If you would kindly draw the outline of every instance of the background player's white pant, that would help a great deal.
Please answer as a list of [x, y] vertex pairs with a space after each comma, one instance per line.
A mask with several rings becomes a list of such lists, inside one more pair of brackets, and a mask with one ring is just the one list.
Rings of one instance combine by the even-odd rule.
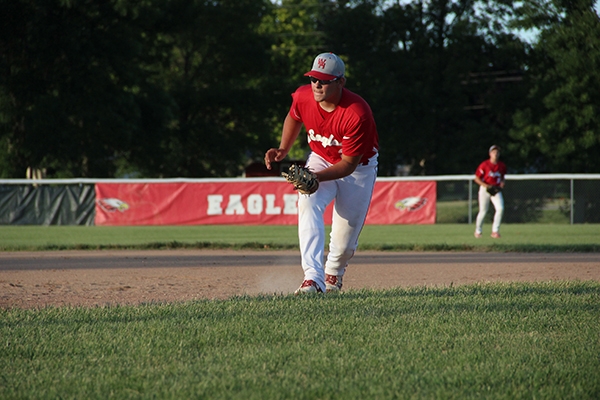
[[501, 221], [503, 216], [504, 204], [502, 192], [498, 192], [496, 195], [492, 196], [489, 194], [484, 186], [480, 186], [478, 195], [479, 207], [479, 211], [476, 220], [476, 233], [482, 233], [482, 227], [485, 216], [488, 212], [490, 199], [495, 208], [495, 212], [492, 227], [492, 232], [499, 232]]
[[[299, 211], [298, 234], [305, 280], [314, 280], [324, 292], [325, 290], [325, 273], [332, 275], [343, 275], [349, 260], [352, 258], [358, 244], [358, 238], [362, 229], [370, 204], [377, 172], [376, 161], [373, 165], [359, 165], [353, 173], [347, 177], [332, 181], [320, 182], [319, 189], [313, 194], [309, 196], [300, 194], [298, 204]], [[324, 212], [326, 207], [335, 199], [328, 257], [324, 268], [324, 251], [325, 241]], [[305, 165], [315, 172], [324, 169], [332, 165], [312, 152]]]

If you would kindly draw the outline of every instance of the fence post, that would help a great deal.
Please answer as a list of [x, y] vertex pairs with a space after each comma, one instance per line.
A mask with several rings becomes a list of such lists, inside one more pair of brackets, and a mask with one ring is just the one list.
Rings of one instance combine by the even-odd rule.
[[468, 198], [469, 198], [468, 217], [468, 224], [471, 224], [472, 222], [472, 180], [469, 180], [469, 186], [468, 184], [469, 190], [469, 194]]
[[574, 180], [572, 177], [570, 180], [570, 224], [573, 225], [574, 223]]

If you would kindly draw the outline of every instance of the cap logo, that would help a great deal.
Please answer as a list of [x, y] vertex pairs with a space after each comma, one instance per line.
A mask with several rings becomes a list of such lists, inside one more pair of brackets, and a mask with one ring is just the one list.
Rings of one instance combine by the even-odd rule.
[[318, 67], [322, 69], [325, 69], [326, 65], [326, 59], [322, 58], [319, 58], [318, 61]]

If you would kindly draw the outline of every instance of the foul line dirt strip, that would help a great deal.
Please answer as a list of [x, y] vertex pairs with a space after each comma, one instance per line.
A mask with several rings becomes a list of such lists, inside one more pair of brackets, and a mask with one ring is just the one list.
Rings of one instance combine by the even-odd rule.
[[[0, 271], [17, 270], [72, 269], [119, 268], [141, 267], [146, 268], [182, 267], [249, 266], [283, 266], [300, 265], [300, 257], [298, 251], [262, 251], [198, 250], [171, 250], [133, 251], [123, 250], [121, 251], [62, 251], [40, 252], [10, 252], [0, 253]], [[511, 253], [437, 252], [416, 253], [404, 252], [369, 252], [358, 252], [351, 261], [351, 265], [453, 264], [510, 263], [590, 263], [600, 265], [600, 255], [596, 253]]]

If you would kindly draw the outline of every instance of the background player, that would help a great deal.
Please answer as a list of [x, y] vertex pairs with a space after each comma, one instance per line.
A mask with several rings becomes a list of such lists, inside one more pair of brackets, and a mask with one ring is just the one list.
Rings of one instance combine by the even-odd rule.
[[495, 208], [495, 214], [493, 220], [491, 238], [500, 238], [499, 231], [504, 209], [504, 202], [501, 190], [498, 190], [496, 194], [489, 193], [488, 189], [498, 188], [503, 190], [505, 183], [506, 167], [504, 163], [499, 161], [500, 153], [500, 148], [496, 145], [492, 145], [489, 150], [489, 159], [482, 162], [477, 168], [474, 181], [480, 186], [478, 195], [479, 211], [476, 220], [476, 229], [474, 235], [477, 239], [482, 236], [482, 229], [483, 221], [488, 210], [490, 199]]
[[[354, 254], [370, 203], [377, 172], [378, 135], [371, 109], [364, 99], [344, 87], [346, 82], [344, 62], [334, 53], [322, 53], [315, 58], [311, 71], [303, 75], [310, 77], [311, 83], [300, 87], [292, 94], [292, 105], [285, 119], [279, 147], [269, 149], [265, 155], [266, 168], [271, 169], [271, 163], [283, 160], [296, 140], [303, 124], [306, 130], [311, 152], [305, 165], [317, 174], [319, 189], [312, 195], [299, 195], [298, 206], [299, 211], [298, 230], [304, 281], [295, 294], [341, 290], [342, 279], [349, 261]], [[329, 247], [329, 252], [324, 266], [325, 240], [324, 211], [331, 201], [335, 201]]]

